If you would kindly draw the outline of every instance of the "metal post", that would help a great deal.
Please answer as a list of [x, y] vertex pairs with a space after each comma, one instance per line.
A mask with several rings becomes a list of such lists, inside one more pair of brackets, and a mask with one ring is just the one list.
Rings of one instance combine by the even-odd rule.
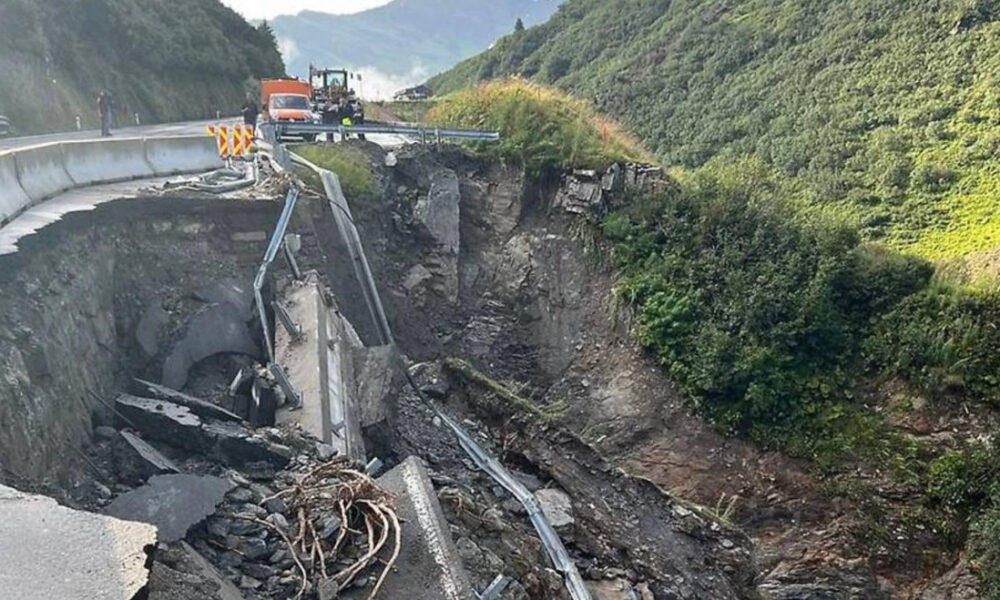
[[137, 111], [134, 115], [134, 118], [136, 126], [142, 125], [141, 124], [139, 114]]
[[82, 129], [82, 123], [80, 115], [76, 115], [75, 120], [76, 128], [78, 131]]

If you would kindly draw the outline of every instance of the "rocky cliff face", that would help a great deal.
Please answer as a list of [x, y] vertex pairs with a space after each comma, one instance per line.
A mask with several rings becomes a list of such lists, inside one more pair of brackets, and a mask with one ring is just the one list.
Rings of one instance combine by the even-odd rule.
[[[382, 150], [367, 146], [385, 194], [377, 204], [356, 212], [402, 350], [416, 361], [458, 356], [496, 380], [506, 382], [552, 419], [553, 426], [595, 453], [600, 460], [650, 480], [676, 498], [711, 508], [709, 512], [741, 527], [757, 543], [754, 576], [723, 568], [735, 597], [816, 598], [964, 597], [970, 588], [967, 568], [949, 574], [947, 565], [883, 577], [879, 559], [856, 543], [857, 509], [830, 495], [802, 463], [722, 435], [693, 414], [659, 366], [633, 341], [627, 311], [614, 300], [615, 279], [601, 259], [601, 243], [592, 223], [624, 199], [626, 189], [673, 185], [657, 170], [617, 167], [606, 173], [579, 172], [566, 174], [560, 181], [534, 182], [503, 166], [478, 162], [457, 151], [403, 150], [394, 168], [385, 168]], [[581, 456], [564, 436], [542, 447], [543, 430], [515, 425], [517, 418], [498, 417], [507, 442], [499, 443], [500, 451], [527, 457], [557, 483], [561, 468], [550, 452]], [[715, 587], [680, 591], [659, 580], [646, 581], [637, 569], [631, 584], [649, 583], [658, 597], [723, 597]], [[463, 388], [465, 411], [480, 394]], [[433, 232], [425, 218], [432, 213], [449, 217], [435, 220]], [[712, 553], [715, 542], [702, 540], [701, 552]], [[698, 577], [719, 577], [707, 565]], [[438, 182], [458, 180], [444, 192]], [[457, 256], [451, 250], [457, 225]], [[484, 412], [473, 411], [477, 424]]]

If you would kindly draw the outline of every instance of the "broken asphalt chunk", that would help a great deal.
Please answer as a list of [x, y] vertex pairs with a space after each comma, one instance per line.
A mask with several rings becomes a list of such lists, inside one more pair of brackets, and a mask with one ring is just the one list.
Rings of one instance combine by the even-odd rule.
[[179, 474], [157, 476], [150, 479], [148, 484], [118, 497], [105, 509], [104, 513], [118, 518], [138, 521], [157, 525], [161, 542], [173, 542], [184, 538], [189, 528], [199, 523], [214, 513], [226, 494], [233, 486], [231, 482], [217, 477]]
[[0, 521], [0, 556], [4, 557], [3, 573], [0, 577], [0, 589], [4, 598], [16, 598], [20, 600], [88, 600], [96, 598], [112, 600], [128, 600], [136, 596], [146, 585], [149, 575], [146, 565], [148, 548], [157, 543], [157, 528], [146, 523], [123, 520], [109, 516], [79, 511], [60, 506], [53, 499], [43, 496], [25, 494], [0, 484], [0, 504], [3, 508], [3, 517]]
[[223, 408], [211, 403], [164, 386], [136, 378], [135, 380], [145, 391], [153, 397], [187, 407], [198, 416], [226, 421], [240, 422], [242, 419], [237, 415]]

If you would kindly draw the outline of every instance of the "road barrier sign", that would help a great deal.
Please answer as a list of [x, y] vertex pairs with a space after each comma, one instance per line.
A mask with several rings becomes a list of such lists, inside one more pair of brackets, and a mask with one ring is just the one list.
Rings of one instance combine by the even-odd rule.
[[206, 130], [208, 135], [216, 138], [219, 156], [224, 159], [245, 157], [250, 154], [254, 144], [255, 130], [253, 125], [237, 124], [230, 126], [221, 124], [217, 125], [207, 125]]

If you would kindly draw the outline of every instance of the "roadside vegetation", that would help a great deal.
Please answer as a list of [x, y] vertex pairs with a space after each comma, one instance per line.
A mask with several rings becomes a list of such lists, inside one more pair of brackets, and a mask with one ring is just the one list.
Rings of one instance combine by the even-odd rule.
[[649, 158], [638, 143], [613, 122], [597, 114], [589, 104], [554, 88], [536, 85], [520, 79], [511, 78], [481, 84], [445, 97], [427, 114], [426, 122], [445, 127], [497, 130], [501, 133], [500, 144], [483, 144], [477, 147], [482, 154], [522, 166], [528, 172], [536, 175], [546, 171], [572, 167], [604, 169], [614, 162], [630, 162]]
[[429, 81], [436, 94], [446, 94], [486, 79], [516, 75], [558, 87], [593, 102], [600, 111], [618, 119], [667, 164], [698, 168], [717, 158], [731, 161], [752, 155], [795, 182], [794, 196], [808, 203], [826, 207], [857, 225], [862, 237], [934, 260], [974, 258], [970, 269], [997, 271], [997, 255], [975, 256], [1000, 247], [1000, 132], [1000, 3], [995, 0], [949, 0], [927, 3], [886, 0], [744, 0], [720, 4], [712, 0], [662, 0], [615, 2], [570, 0], [545, 24], [508, 35], [488, 51]]
[[[342, 143], [327, 143], [325, 144], [308, 144], [293, 146], [291, 150], [315, 165], [333, 172], [337, 175], [343, 190], [349, 200], [361, 201], [375, 194], [375, 181], [368, 158], [358, 149]], [[319, 190], [323, 189], [322, 182], [311, 172], [304, 169], [300, 172], [306, 180]]]
[[370, 118], [382, 121], [399, 121], [409, 123], [424, 123], [427, 115], [434, 107], [439, 102], [435, 99], [428, 100], [396, 101], [384, 101], [371, 104], [368, 109]]

